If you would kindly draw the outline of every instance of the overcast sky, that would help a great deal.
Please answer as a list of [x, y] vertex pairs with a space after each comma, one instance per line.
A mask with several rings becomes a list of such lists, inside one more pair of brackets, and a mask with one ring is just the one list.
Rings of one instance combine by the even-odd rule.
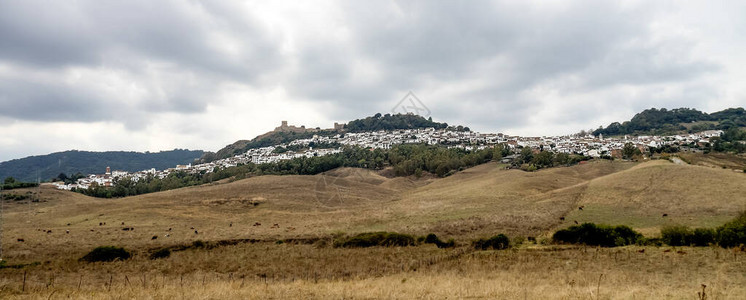
[[100, 151], [113, 150], [155, 151], [182, 148], [215, 151], [239, 139], [248, 139], [279, 126], [281, 119], [300, 126], [328, 128], [340, 122], [391, 111], [410, 90], [421, 100], [436, 121], [469, 126], [472, 130], [520, 135], [561, 135], [629, 119], [642, 109], [690, 107], [709, 112], [746, 105], [746, 1], [249, 1], [12, 1], [0, 0], [0, 161], [72, 149]]

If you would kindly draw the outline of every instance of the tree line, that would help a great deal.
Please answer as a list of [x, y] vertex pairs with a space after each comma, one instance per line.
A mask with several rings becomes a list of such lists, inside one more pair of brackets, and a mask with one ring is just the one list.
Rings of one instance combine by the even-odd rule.
[[37, 187], [39, 183], [31, 182], [23, 182], [18, 180], [13, 177], [6, 177], [3, 182], [2, 187], [3, 190], [8, 190], [22, 188]]
[[427, 128], [444, 129], [448, 127], [448, 123], [441, 123], [432, 121], [432, 118], [425, 119], [424, 117], [412, 114], [387, 114], [383, 115], [378, 113], [373, 116], [362, 119], [359, 119], [351, 121], [344, 126], [345, 130], [351, 132], [364, 132], [369, 131], [392, 130]]
[[[664, 108], [660, 109], [652, 108], [643, 111], [635, 115], [630, 121], [626, 121], [622, 123], [614, 122], [609, 125], [605, 128], [601, 127], [593, 132], [594, 135], [602, 134], [608, 136], [632, 134], [645, 134], [664, 135], [675, 134], [681, 132], [699, 132], [707, 130], [727, 130], [734, 127], [746, 127], [746, 110], [743, 108], [731, 108], [721, 111], [709, 114], [694, 109], [684, 108], [680, 108], [668, 110]], [[682, 124], [694, 123], [688, 128]]]

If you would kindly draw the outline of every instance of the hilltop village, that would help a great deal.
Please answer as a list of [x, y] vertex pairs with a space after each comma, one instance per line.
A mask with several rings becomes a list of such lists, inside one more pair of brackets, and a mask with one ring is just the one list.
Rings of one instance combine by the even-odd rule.
[[[482, 133], [471, 131], [457, 131], [446, 129], [423, 128], [416, 129], [364, 132], [354, 133], [343, 132], [330, 136], [315, 135], [310, 138], [294, 140], [290, 142], [271, 146], [251, 149], [241, 154], [207, 163], [180, 165], [164, 170], [150, 169], [132, 173], [107, 169], [105, 174], [89, 175], [72, 184], [56, 183], [57, 188], [66, 190], [79, 189], [87, 189], [94, 183], [100, 186], [112, 186], [117, 178], [128, 177], [135, 181], [151, 176], [163, 178], [174, 172], [201, 173], [213, 172], [217, 168], [227, 168], [249, 163], [258, 164], [272, 163], [290, 159], [328, 155], [341, 152], [344, 146], [354, 146], [372, 149], [388, 149], [397, 144], [417, 144], [440, 145], [468, 150], [479, 150], [499, 144], [503, 144], [514, 150], [520, 148], [529, 147], [537, 151], [551, 151], [557, 153], [580, 154], [591, 157], [608, 156], [621, 159], [621, 149], [630, 142], [643, 152], [650, 147], [661, 147], [667, 145], [680, 145], [686, 151], [697, 151], [695, 146], [703, 147], [710, 142], [710, 138], [719, 136], [724, 132], [720, 130], [710, 130], [697, 133], [666, 136], [625, 136], [617, 138], [605, 138], [601, 135], [574, 135], [542, 137], [531, 137], [511, 136], [500, 133]], [[289, 131], [314, 131], [303, 127], [289, 126], [284, 122], [272, 132]], [[341, 131], [341, 126], [335, 123], [334, 129]], [[336, 147], [322, 147], [326, 145], [333, 145]]]

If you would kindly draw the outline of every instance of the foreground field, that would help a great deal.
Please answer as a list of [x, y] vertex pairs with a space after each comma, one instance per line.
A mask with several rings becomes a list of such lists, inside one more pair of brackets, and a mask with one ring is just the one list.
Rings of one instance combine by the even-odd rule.
[[[646, 248], [630, 247], [610, 249], [560, 247], [547, 244], [552, 233], [580, 221], [631, 226], [654, 238], [665, 225], [719, 226], [746, 209], [746, 174], [728, 169], [674, 163], [661, 160], [642, 162], [598, 161], [531, 172], [505, 169], [503, 164], [487, 163], [444, 178], [389, 178], [373, 171], [344, 168], [313, 176], [265, 176], [118, 199], [98, 199], [45, 187], [39, 190], [41, 202], [9, 201], [4, 202], [3, 259], [18, 268], [0, 268], [0, 298], [194, 298], [203, 299], [246, 298], [548, 298], [553, 299], [694, 298], [705, 283], [709, 299], [738, 299], [746, 295], [744, 253], [716, 248]], [[399, 248], [343, 249], [330, 246], [336, 238], [366, 231], [393, 231], [421, 236], [430, 233], [456, 240], [457, 248], [445, 250], [429, 245]], [[518, 241], [534, 238], [540, 243], [525, 243], [507, 251], [473, 251], [469, 245], [473, 239], [503, 233]], [[95, 247], [104, 245], [120, 246], [134, 252], [134, 259], [109, 263], [85, 263], [77, 260]], [[165, 246], [177, 250], [167, 259], [150, 260], [148, 255]], [[32, 189], [10, 191], [21, 194], [38, 192]]]
[[257, 243], [222, 247], [209, 250], [189, 250], [175, 253], [169, 258], [153, 261], [140, 256], [125, 262], [87, 264], [74, 261], [53, 262], [17, 270], [0, 270], [0, 295], [7, 299], [25, 298], [48, 299], [165, 299], [180, 298], [203, 299], [322, 299], [335, 298], [354, 299], [393, 298], [554, 299], [696, 299], [704, 284], [708, 299], [742, 299], [746, 292], [746, 257], [745, 253], [716, 248], [653, 248], [628, 247], [609, 249], [525, 245], [515, 250], [474, 252], [466, 247], [444, 250], [429, 246], [397, 248], [340, 249], [307, 245]]

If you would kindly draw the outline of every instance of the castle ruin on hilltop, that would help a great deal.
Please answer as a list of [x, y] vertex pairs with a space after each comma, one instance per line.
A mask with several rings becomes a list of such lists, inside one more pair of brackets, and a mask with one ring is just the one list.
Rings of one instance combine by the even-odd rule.
[[[275, 128], [272, 132], [295, 132], [299, 133], [306, 132], [317, 132], [321, 130], [320, 128], [306, 128], [304, 124], [299, 127], [294, 125], [288, 125], [288, 121], [281, 121], [281, 125]], [[335, 122], [332, 130], [343, 130], [345, 125], [344, 123], [340, 124], [340, 123]]]

